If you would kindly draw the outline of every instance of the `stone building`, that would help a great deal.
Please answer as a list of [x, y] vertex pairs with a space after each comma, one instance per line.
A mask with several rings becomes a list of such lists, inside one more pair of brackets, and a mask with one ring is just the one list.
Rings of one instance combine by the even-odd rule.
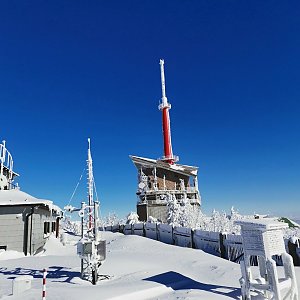
[[138, 198], [137, 207], [137, 211], [140, 220], [145, 221], [151, 216], [158, 219], [163, 222], [167, 222], [167, 194], [174, 195], [180, 204], [182, 199], [188, 199], [190, 203], [196, 211], [200, 209], [201, 199], [198, 187], [197, 172], [199, 168], [196, 167], [178, 164], [170, 164], [163, 161], [134, 156], [130, 156], [138, 171], [138, 185], [137, 194]]

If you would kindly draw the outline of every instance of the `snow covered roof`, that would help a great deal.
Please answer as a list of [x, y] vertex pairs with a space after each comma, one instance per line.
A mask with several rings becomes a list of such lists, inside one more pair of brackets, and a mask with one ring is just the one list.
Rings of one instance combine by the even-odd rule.
[[130, 157], [137, 168], [139, 164], [140, 165], [147, 167], [157, 167], [169, 170], [171, 170], [188, 175], [197, 176], [198, 168], [199, 167], [185, 165], [177, 164], [170, 164], [166, 162], [160, 160], [156, 160], [148, 158], [146, 158], [130, 155]]
[[53, 204], [53, 201], [43, 199], [39, 199], [32, 196], [18, 189], [13, 189], [11, 190], [0, 190], [0, 206], [4, 206], [23, 205], [44, 205], [49, 207], [49, 210], [53, 209], [54, 210], [61, 213], [61, 209], [57, 206]]
[[235, 221], [235, 224], [239, 225], [248, 229], [249, 228], [255, 229], [258, 230], [262, 230], [281, 229], [289, 227], [287, 226], [289, 225], [283, 222], [279, 222], [277, 218], [264, 218], [262, 219], [242, 220]]

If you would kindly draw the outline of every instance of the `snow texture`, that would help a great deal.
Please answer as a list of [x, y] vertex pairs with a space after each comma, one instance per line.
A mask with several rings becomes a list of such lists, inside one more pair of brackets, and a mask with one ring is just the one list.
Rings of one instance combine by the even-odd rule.
[[[42, 291], [42, 268], [48, 268], [47, 285], [47, 300], [80, 299], [120, 299], [124, 300], [163, 299], [240, 299], [239, 277], [241, 277], [239, 265], [211, 255], [199, 250], [172, 246], [138, 236], [127, 236], [117, 233], [104, 232], [103, 236], [107, 241], [107, 257], [101, 269], [102, 274], [111, 276], [109, 280], [99, 281], [97, 285], [93, 286], [88, 282], [80, 279], [80, 261], [76, 254], [76, 244], [79, 237], [68, 234], [66, 247], [57, 240], [52, 235], [46, 244], [43, 252], [33, 257], [18, 257], [11, 253], [9, 260], [4, 257], [10, 253], [0, 254], [1, 263], [0, 272], [0, 297], [4, 300], [21, 300], [41, 299]], [[23, 275], [33, 275], [32, 288], [21, 295], [11, 296], [13, 279]], [[300, 286], [300, 268], [296, 268], [298, 287]], [[263, 299], [256, 296], [256, 300]]]
[[0, 206], [3, 205], [7, 206], [8, 205], [22, 205], [41, 204], [46, 205], [50, 208], [48, 209], [53, 209], [59, 212], [61, 211], [61, 210], [58, 206], [54, 205], [52, 201], [43, 199], [39, 199], [32, 196], [18, 189], [13, 189], [11, 190], [0, 190]]

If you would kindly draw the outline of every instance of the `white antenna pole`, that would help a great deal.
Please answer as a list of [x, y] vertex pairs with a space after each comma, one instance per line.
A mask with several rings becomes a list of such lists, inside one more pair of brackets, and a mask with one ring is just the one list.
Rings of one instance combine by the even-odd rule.
[[92, 161], [90, 145], [90, 138], [88, 138], [88, 157], [87, 161], [88, 173], [88, 205], [90, 206], [89, 211], [89, 229], [93, 228], [92, 227], [92, 210], [91, 206], [93, 206], [94, 205], [93, 200], [93, 172]]
[[89, 205], [93, 205], [93, 170], [92, 161], [90, 145], [91, 145], [90, 140], [90, 138], [88, 138], [88, 158], [87, 162], [88, 170], [88, 191]]
[[162, 92], [162, 106], [164, 107], [168, 105], [168, 101], [166, 95], [165, 83], [164, 66], [164, 60], [162, 59], [160, 59], [161, 76]]

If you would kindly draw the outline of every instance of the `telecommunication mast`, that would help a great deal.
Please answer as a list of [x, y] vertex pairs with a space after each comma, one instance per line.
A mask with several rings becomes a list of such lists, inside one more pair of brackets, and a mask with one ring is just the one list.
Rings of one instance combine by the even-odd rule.
[[171, 109], [171, 105], [168, 101], [166, 94], [166, 89], [164, 67], [164, 60], [160, 58], [160, 68], [162, 95], [161, 101], [158, 107], [162, 114], [162, 123], [164, 150], [164, 155], [158, 159], [152, 159], [138, 156], [130, 155], [131, 159], [138, 171], [138, 181], [136, 194], [138, 199], [137, 204], [137, 213], [141, 221], [147, 221], [150, 216], [159, 220], [163, 223], [168, 222], [168, 201], [172, 198], [177, 200], [181, 204], [188, 202], [193, 208], [195, 215], [200, 212], [201, 198], [198, 186], [198, 167], [194, 166], [178, 164], [179, 157], [174, 155], [172, 147], [169, 110]]
[[164, 151], [164, 155], [160, 160], [164, 161], [168, 163], [173, 164], [179, 160], [179, 156], [174, 156], [173, 153], [171, 139], [170, 119], [169, 112], [170, 108], [171, 110], [171, 105], [172, 104], [168, 103], [168, 100], [166, 96], [165, 80], [164, 69], [164, 60], [160, 59], [161, 78], [162, 92], [162, 102], [160, 103], [158, 108], [162, 111], [162, 123], [163, 131]]

